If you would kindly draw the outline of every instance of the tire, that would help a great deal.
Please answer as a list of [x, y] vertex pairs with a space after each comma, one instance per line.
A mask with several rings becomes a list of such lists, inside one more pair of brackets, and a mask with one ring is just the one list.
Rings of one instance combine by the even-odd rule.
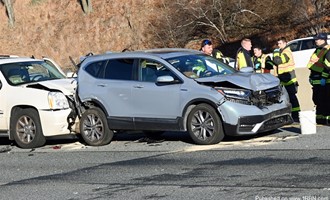
[[196, 144], [205, 145], [216, 144], [220, 142], [224, 137], [224, 134], [221, 120], [214, 108], [207, 104], [199, 104], [192, 109], [188, 116], [187, 123], [187, 128], [191, 138]]
[[18, 108], [13, 113], [10, 125], [10, 132], [18, 146], [24, 149], [29, 149], [38, 147], [43, 146], [46, 142], [46, 140], [43, 134], [40, 119], [38, 112], [34, 109], [30, 108], [24, 109]]
[[81, 136], [86, 143], [91, 146], [100, 146], [104, 145], [109, 144], [113, 137], [114, 133], [109, 129], [106, 117], [102, 110], [96, 107], [94, 107], [86, 110], [82, 115], [82, 116], [80, 120], [80, 132]]

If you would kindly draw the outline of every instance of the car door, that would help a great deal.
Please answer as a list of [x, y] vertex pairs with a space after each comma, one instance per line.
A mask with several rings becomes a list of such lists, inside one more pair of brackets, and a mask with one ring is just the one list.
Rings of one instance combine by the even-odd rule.
[[[182, 81], [167, 67], [163, 64], [159, 62], [149, 59], [139, 59], [137, 68], [138, 72], [138, 81], [134, 82], [132, 90], [132, 113], [135, 118], [142, 118], [165, 119], [176, 119], [179, 115], [180, 117], [182, 112], [179, 108], [180, 100], [180, 90]], [[174, 82], [161, 84], [156, 81], [159, 76], [170, 76], [174, 78]]]
[[133, 79], [133, 75], [134, 59], [129, 58], [129, 59], [118, 58], [116, 59], [110, 59], [105, 67], [104, 78], [99, 80], [97, 84], [100, 93], [98, 96], [107, 110], [110, 117], [114, 117], [132, 118], [132, 110], [134, 109], [131, 103], [132, 101], [131, 92], [134, 83]]
[[5, 96], [6, 98], [4, 90], [3, 86], [4, 88], [4, 83], [2, 83], [6, 80], [4, 80], [2, 75], [0, 71], [0, 133], [7, 130], [9, 128], [6, 126], [5, 113], [6, 113], [5, 110], [6, 101]]

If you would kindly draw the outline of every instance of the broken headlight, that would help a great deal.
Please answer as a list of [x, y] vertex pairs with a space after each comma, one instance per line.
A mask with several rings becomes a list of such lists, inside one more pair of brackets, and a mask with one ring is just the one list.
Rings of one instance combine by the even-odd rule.
[[246, 104], [250, 104], [250, 100], [251, 92], [250, 90], [241, 89], [223, 88], [215, 88], [217, 91], [224, 95], [226, 99], [233, 102]]

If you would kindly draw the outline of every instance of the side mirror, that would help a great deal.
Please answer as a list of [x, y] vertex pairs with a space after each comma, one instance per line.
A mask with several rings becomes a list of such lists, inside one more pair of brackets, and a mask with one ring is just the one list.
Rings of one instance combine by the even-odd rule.
[[159, 76], [157, 79], [157, 83], [170, 83], [174, 82], [174, 78], [172, 76], [166, 75], [164, 76]]

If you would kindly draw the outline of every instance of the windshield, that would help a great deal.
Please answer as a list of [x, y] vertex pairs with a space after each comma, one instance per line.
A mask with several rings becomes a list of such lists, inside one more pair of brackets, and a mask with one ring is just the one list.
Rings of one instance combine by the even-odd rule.
[[22, 62], [3, 64], [0, 67], [0, 69], [3, 74], [10, 85], [19, 85], [27, 83], [43, 81], [55, 79], [61, 79], [66, 78], [63, 74], [58, 71], [55, 67], [50, 65], [43, 61], [34, 61], [30, 62]]
[[220, 61], [210, 56], [204, 55], [185, 55], [187, 56], [182, 56], [166, 59], [169, 63], [170, 63], [179, 71], [186, 76], [193, 79], [203, 77], [207, 77], [214, 76], [218, 75], [231, 74], [236, 72], [236, 70]]

